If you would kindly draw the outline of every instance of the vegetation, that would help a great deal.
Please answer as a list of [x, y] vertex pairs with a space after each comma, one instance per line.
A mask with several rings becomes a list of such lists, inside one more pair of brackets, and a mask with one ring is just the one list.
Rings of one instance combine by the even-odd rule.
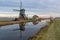
[[48, 26], [47, 26], [43, 28], [39, 31], [37, 32], [35, 36], [32, 37], [28, 40], [60, 40], [60, 20], [56, 20], [55, 18], [55, 21]]

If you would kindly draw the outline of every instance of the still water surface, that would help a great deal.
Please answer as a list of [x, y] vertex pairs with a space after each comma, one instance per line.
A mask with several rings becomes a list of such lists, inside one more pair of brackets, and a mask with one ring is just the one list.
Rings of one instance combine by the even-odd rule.
[[[40, 22], [38, 24], [34, 25], [32, 22], [24, 24], [25, 25], [20, 25], [18, 24], [5, 26], [0, 27], [0, 40], [27, 40], [29, 38], [27, 37], [33, 36], [39, 29], [40, 31], [40, 28], [46, 25], [46, 22], [44, 21]], [[22, 28], [22, 29], [21, 30], [21, 28]]]

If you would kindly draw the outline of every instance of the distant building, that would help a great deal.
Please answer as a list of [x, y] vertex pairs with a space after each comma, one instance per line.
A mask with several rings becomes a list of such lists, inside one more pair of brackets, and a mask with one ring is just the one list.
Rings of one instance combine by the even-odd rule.
[[32, 19], [36, 21], [39, 21], [40, 20], [39, 16], [35, 15], [34, 15]]

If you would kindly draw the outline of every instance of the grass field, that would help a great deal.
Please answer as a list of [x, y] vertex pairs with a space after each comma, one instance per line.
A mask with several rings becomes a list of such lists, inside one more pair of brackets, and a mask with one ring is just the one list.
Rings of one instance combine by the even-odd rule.
[[60, 20], [55, 20], [54, 22], [47, 27], [46, 27], [42, 29], [40, 29], [42, 30], [38, 32], [35, 36], [35, 39], [34, 37], [30, 40], [60, 40]]

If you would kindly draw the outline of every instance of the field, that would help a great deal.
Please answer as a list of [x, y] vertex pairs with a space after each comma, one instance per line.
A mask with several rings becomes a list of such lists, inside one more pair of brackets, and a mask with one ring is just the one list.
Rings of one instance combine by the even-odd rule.
[[44, 27], [46, 28], [42, 28], [39, 32], [38, 30], [38, 34], [37, 32], [35, 36], [30, 38], [30, 40], [60, 40], [60, 19], [56, 19], [58, 20], [54, 20], [54, 22], [50, 24], [51, 25]]

